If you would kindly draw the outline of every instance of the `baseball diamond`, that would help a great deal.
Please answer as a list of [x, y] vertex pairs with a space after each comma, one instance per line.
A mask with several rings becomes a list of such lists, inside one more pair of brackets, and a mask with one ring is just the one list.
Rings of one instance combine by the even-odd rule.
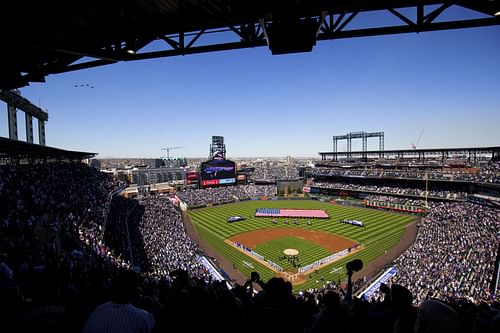
[[[335, 205], [330, 203], [311, 200], [287, 200], [265, 201], [253, 200], [188, 211], [188, 214], [197, 233], [203, 239], [243, 274], [248, 277], [251, 271], [257, 271], [264, 280], [274, 276], [286, 274], [297, 274], [301, 267], [312, 267], [299, 279], [292, 280], [295, 289], [315, 288], [329, 281], [336, 281], [345, 277], [345, 263], [355, 257], [368, 263], [378, 258], [400, 242], [406, 226], [415, 220], [414, 216], [392, 213], [385, 211]], [[324, 210], [328, 215], [328, 219], [254, 217], [255, 211], [261, 207], [281, 209], [311, 209]], [[342, 219], [357, 219], [365, 222], [365, 228], [354, 228], [348, 225], [337, 222]], [[291, 262], [282, 252], [288, 248], [298, 249], [299, 253]], [[246, 221], [228, 224], [226, 220], [228, 216], [244, 216]], [[321, 259], [330, 258], [326, 263]]]

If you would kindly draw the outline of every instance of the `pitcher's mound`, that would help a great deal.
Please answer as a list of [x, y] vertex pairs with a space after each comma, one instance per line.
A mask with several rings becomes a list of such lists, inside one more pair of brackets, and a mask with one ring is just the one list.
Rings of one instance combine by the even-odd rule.
[[299, 251], [295, 249], [286, 249], [282, 252], [286, 255], [289, 256], [295, 256], [299, 254]]

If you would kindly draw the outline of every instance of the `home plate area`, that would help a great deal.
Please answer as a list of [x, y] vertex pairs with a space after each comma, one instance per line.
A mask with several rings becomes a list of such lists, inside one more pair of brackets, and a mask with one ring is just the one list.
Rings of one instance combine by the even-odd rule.
[[331, 263], [361, 248], [361, 246], [347, 239], [332, 233], [302, 229], [293, 229], [279, 228], [277, 229], [261, 229], [242, 233], [229, 238], [226, 242], [230, 244], [253, 259], [258, 261], [271, 269], [284, 278], [298, 284], [304, 281], [306, 275], [315, 270]]

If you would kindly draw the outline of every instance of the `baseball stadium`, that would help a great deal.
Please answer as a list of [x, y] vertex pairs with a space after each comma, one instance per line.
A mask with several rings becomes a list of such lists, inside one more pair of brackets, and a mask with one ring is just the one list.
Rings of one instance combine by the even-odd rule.
[[0, 73], [0, 163], [0, 312], [3, 332], [40, 333], [142, 333], [179, 332], [394, 333], [500, 333], [500, 117], [499, 108], [500, 0], [275, 1], [188, 0], [27, 2], [7, 0], [2, 7]]

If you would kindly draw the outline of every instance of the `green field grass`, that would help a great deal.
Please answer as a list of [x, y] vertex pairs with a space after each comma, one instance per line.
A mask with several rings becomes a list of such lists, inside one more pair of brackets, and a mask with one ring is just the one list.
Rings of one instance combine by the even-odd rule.
[[319, 258], [324, 258], [331, 254], [328, 250], [317, 244], [295, 237], [288, 237], [283, 237], [257, 245], [256, 250], [255, 251], [261, 255], [279, 265], [286, 270], [291, 270], [295, 272], [296, 270], [288, 260], [280, 260], [280, 257], [283, 257], [283, 250], [290, 248], [298, 250], [299, 252], [298, 258], [302, 267], [313, 262]]
[[[365, 264], [373, 260], [398, 243], [404, 231], [404, 226], [414, 220], [413, 216], [398, 214], [377, 210], [335, 205], [328, 203], [310, 200], [299, 201], [291, 200], [280, 200], [278, 201], [248, 201], [194, 210], [188, 213], [198, 234], [203, 238], [221, 254], [236, 266], [240, 272], [249, 277], [252, 270], [258, 271], [263, 279], [266, 280], [276, 275], [272, 270], [224, 242], [224, 240], [243, 232], [259, 229], [268, 229], [281, 228], [315, 230], [337, 234], [363, 245], [363, 250], [341, 259], [330, 265], [321, 269], [303, 284], [293, 287], [303, 289], [320, 287], [327, 282], [345, 278], [345, 263], [355, 258], [361, 259]], [[313, 220], [313, 226], [307, 226], [306, 223], [284, 225], [278, 218], [279, 224], [272, 224], [272, 218], [254, 218], [256, 208], [272, 208], [325, 209], [330, 217], [324, 220], [317, 219]], [[359, 219], [365, 223], [365, 227], [361, 228], [347, 224], [340, 223], [339, 219]], [[232, 223], [226, 223], [227, 216], [244, 216], [248, 220]], [[326, 257], [318, 252], [318, 257], [311, 261]], [[274, 252], [278, 253], [281, 249], [275, 248]], [[249, 263], [254, 267], [249, 267]]]

